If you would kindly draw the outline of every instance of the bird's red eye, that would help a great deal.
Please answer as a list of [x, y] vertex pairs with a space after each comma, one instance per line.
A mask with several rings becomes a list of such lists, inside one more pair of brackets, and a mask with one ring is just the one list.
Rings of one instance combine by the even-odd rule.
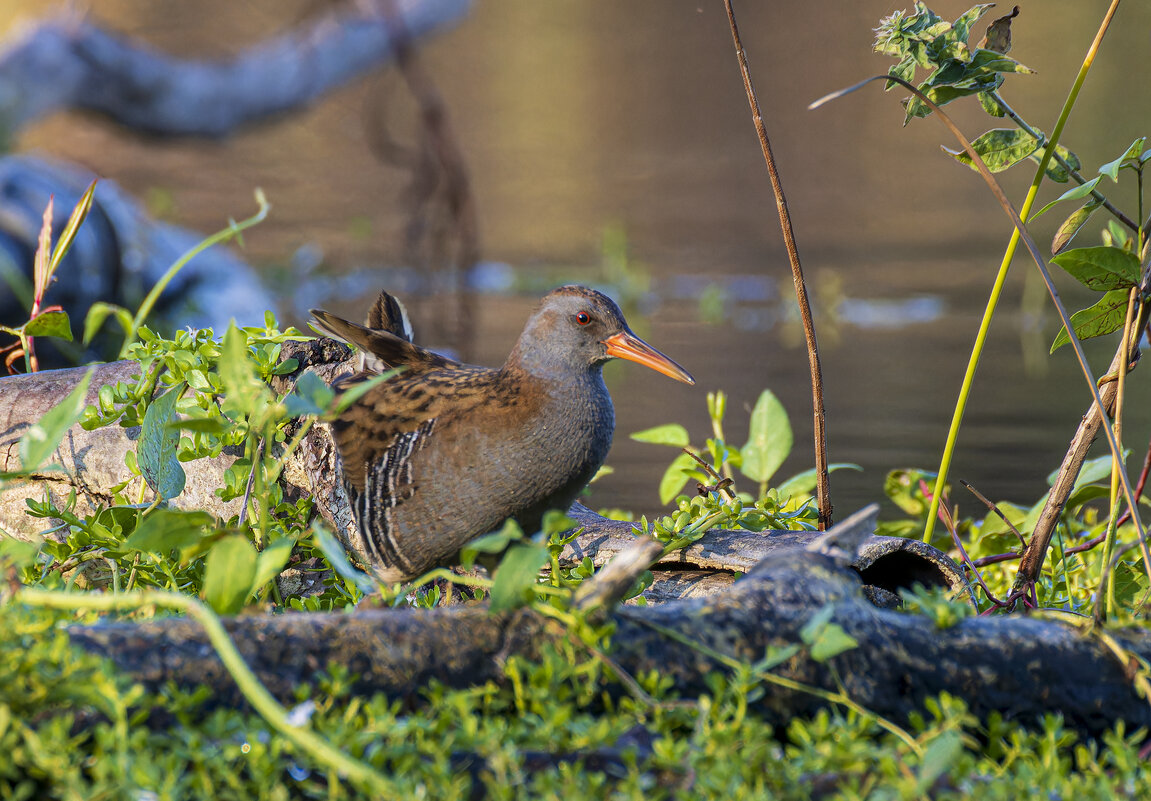
[[580, 326], [584, 326], [590, 323], [591, 319], [590, 315], [584, 311], [579, 311], [575, 317], [576, 321]]

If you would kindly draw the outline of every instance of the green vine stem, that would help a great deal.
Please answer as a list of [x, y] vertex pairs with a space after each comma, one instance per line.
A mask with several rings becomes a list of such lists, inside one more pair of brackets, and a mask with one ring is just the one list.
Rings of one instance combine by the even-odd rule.
[[[942, 495], [954, 454], [959, 431], [971, 392], [975, 374], [985, 346], [988, 332], [1012, 261], [1021, 237], [1021, 230], [1017, 227], [1012, 233], [995, 280], [975, 341], [953, 414], [942, 457], [924, 530], [923, 541], [927, 544], [931, 541]], [[1048, 163], [1055, 150], [1079, 93], [1093, 64], [1104, 36], [1119, 5], [1119, 0], [1113, 0], [1089, 49], [1063, 106], [1019, 214], [1021, 220], [1027, 219], [1045, 174]], [[1072, 334], [1072, 327], [1068, 325], [1068, 331]]]
[[269, 725], [318, 763], [362, 786], [370, 788], [377, 797], [397, 797], [396, 789], [389, 779], [368, 765], [344, 753], [310, 729], [294, 725], [289, 720], [289, 713], [256, 677], [241, 656], [217, 615], [208, 607], [195, 598], [163, 590], [144, 590], [113, 595], [105, 594], [84, 594], [23, 588], [14, 595], [13, 602], [59, 610], [130, 611], [151, 606], [173, 609], [194, 618], [204, 629], [209, 640], [245, 698]]

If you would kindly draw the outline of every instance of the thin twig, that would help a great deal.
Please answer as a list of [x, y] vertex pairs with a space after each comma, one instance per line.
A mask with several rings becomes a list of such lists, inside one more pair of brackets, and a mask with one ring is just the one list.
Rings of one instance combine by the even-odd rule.
[[832, 511], [826, 440], [826, 428], [822, 373], [813, 319], [790, 216], [760, 108], [752, 82], [747, 58], [740, 37], [731, 0], [724, 0], [737, 57], [754, 123], [768, 171], [775, 198], [785, 244], [791, 266], [796, 295], [805, 335], [811, 376], [813, 403], [814, 441], [820, 530], [825, 530], [832, 525]]
[[968, 482], [961, 479], [960, 483], [990, 510], [996, 514], [1009, 528], [1017, 537], [1025, 548], [1027, 544], [1026, 540], [1018, 530], [1006, 517], [996, 504], [990, 501], [977, 490]]

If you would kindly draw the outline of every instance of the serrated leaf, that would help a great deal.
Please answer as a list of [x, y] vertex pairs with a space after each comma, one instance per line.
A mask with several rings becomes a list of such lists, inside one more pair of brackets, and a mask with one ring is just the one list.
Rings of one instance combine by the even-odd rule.
[[929, 791], [936, 783], [955, 763], [963, 751], [963, 743], [959, 731], [947, 730], [934, 737], [925, 750], [921, 761], [914, 794], [917, 797], [928, 797], [933, 794]]
[[176, 456], [180, 438], [178, 431], [168, 427], [168, 423], [175, 417], [175, 407], [181, 393], [180, 387], [174, 387], [152, 401], [145, 412], [137, 449], [137, 460], [144, 479], [160, 498], [167, 500], [178, 496], [184, 489], [186, 476]]
[[[1080, 340], [1106, 335], [1122, 328], [1125, 322], [1129, 291], [1125, 289], [1117, 289], [1106, 293], [1100, 301], [1088, 308], [1075, 313], [1071, 317], [1072, 326]], [[1050, 349], [1051, 354], [1071, 341], [1065, 327], [1061, 327]]]
[[69, 341], [73, 341], [69, 318], [66, 312], [59, 310], [42, 312], [30, 320], [23, 327], [24, 333], [29, 336], [48, 336], [60, 338]]
[[672, 423], [658, 426], [630, 434], [630, 439], [641, 442], [673, 446], [679, 448], [688, 447], [690, 443], [690, 437], [685, 427], [679, 424]]
[[751, 415], [748, 441], [740, 450], [741, 459], [740, 472], [757, 482], [768, 482], [790, 453], [793, 443], [793, 434], [786, 412], [778, 398], [769, 390], [764, 390], [759, 397]]
[[1091, 195], [1102, 176], [1097, 177], [1083, 184], [1076, 186], [1065, 192], [1057, 198], [1044, 205], [1040, 210], [1031, 216], [1028, 222], [1032, 222], [1044, 214], [1056, 205], [1064, 201], [1078, 199]]
[[1114, 182], [1118, 182], [1118, 173], [1124, 161], [1136, 158], [1141, 154], [1146, 141], [1146, 137], [1140, 137], [1135, 140], [1122, 155], [1110, 162], [1103, 164], [1098, 171], [1101, 175], [1108, 175]]
[[1097, 291], [1106, 291], [1118, 289], [1127, 289], [1138, 284], [1141, 277], [1139, 259], [1133, 254], [1117, 248], [1097, 246], [1069, 250], [1054, 256], [1051, 261], [1061, 267], [1087, 288]]
[[1061, 224], [1053, 238], [1051, 248], [1052, 254], [1057, 255], [1070, 244], [1073, 239], [1094, 214], [1096, 210], [1102, 206], [1101, 202], [1093, 199], [1072, 214]]
[[92, 370], [88, 370], [84, 376], [64, 399], [45, 414], [24, 433], [20, 440], [19, 449], [22, 469], [26, 471], [40, 467], [47, 458], [55, 451], [68, 429], [79, 419], [85, 408], [87, 391], [92, 377]]
[[252, 590], [257, 566], [257, 552], [245, 536], [234, 534], [224, 537], [215, 543], [205, 558], [202, 596], [218, 614], [227, 615], [240, 611]]
[[[984, 161], [990, 172], [998, 173], [1029, 157], [1039, 147], [1039, 140], [1021, 129], [992, 129], [979, 136], [972, 144], [973, 149]], [[975, 169], [973, 160], [966, 151], [942, 148], [959, 162]]]
[[685, 453], [680, 453], [669, 466], [661, 479], [658, 490], [661, 504], [665, 505], [671, 502], [681, 491], [690, 478], [689, 471], [697, 466], [697, 462], [692, 457]]
[[168, 509], [157, 509], [142, 520], [125, 542], [126, 546], [133, 550], [163, 554], [167, 554], [174, 549], [182, 550], [198, 544], [203, 537], [205, 529], [215, 525], [216, 519], [209, 513], [202, 511], [188, 511]]
[[548, 552], [546, 546], [532, 542], [523, 542], [513, 546], [507, 551], [495, 573], [490, 595], [490, 610], [495, 613], [520, 606], [530, 599], [530, 589], [536, 582], [540, 569], [548, 559]]

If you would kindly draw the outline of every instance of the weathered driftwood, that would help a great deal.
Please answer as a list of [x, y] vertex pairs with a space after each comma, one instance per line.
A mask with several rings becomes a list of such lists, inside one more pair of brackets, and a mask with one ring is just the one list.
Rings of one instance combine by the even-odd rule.
[[393, 0], [377, 3], [347, 3], [258, 44], [228, 60], [212, 61], [175, 58], [103, 30], [79, 17], [41, 21], [18, 38], [12, 38], [0, 54], [0, 93], [4, 98], [4, 121], [9, 133], [50, 112], [68, 108], [100, 113], [127, 127], [154, 135], [222, 137], [242, 126], [313, 103], [324, 94], [393, 59], [398, 47], [462, 20], [470, 6], [469, 0]]
[[[802, 651], [775, 668], [775, 674], [832, 692], [840, 679], [851, 698], [873, 711], [901, 722], [929, 697], [946, 691], [965, 699], [977, 716], [995, 712], [1028, 724], [1053, 711], [1083, 733], [1098, 734], [1121, 719], [1131, 727], [1151, 725], [1151, 707], [1135, 691], [1124, 664], [1098, 640], [1065, 623], [1031, 618], [970, 618], [941, 631], [926, 617], [878, 609], [864, 598], [859, 576], [848, 564], [859, 542], [858, 527], [839, 543], [838, 529], [808, 546], [777, 549], [734, 584], [713, 597], [615, 609], [612, 658], [631, 675], [655, 669], [674, 680], [675, 692], [690, 698], [709, 691], [706, 675], [724, 668], [709, 651], [750, 663], [762, 658], [767, 648], [801, 642], [800, 629], [828, 604], [834, 621], [859, 642], [858, 646], [819, 664]], [[225, 623], [246, 660], [274, 694], [285, 700], [328, 665], [341, 664], [356, 678], [357, 692], [382, 692], [409, 703], [419, 703], [421, 690], [433, 679], [455, 688], [503, 680], [502, 663], [512, 653], [533, 657], [566, 632], [528, 610], [492, 616], [482, 605], [428, 610], [367, 610], [350, 614], [297, 614], [232, 618]], [[138, 624], [116, 623], [70, 629], [73, 642], [110, 659], [152, 688], [171, 680], [187, 686], [213, 686], [221, 703], [236, 702], [236, 690], [196, 623], [184, 619], [168, 619]], [[815, 710], [825, 701], [765, 681], [763, 696], [753, 702], [754, 711], [777, 725]], [[1151, 636], [1138, 631], [1114, 636], [1119, 645], [1144, 659], [1151, 658]]]
[[[123, 454], [134, 448], [139, 429], [113, 426], [86, 432], [78, 424], [70, 429], [53, 459], [64, 471], [39, 473], [32, 484], [18, 483], [0, 489], [0, 534], [34, 542], [58, 522], [28, 516], [24, 499], [30, 495], [62, 501], [76, 491], [76, 514], [83, 515], [110, 501], [110, 488], [130, 478]], [[735, 572], [746, 572], [773, 550], [810, 542], [818, 533], [783, 531], [757, 533], [716, 529], [659, 564], [655, 583], [645, 594], [652, 601], [714, 593], [731, 583]], [[873, 537], [864, 545], [857, 565], [875, 602], [889, 606], [898, 600], [894, 593], [915, 583], [959, 589], [963, 586], [962, 574], [948, 556], [915, 540]], [[285, 493], [312, 496], [316, 510], [358, 558], [365, 554], [338, 476], [337, 455], [326, 427], [319, 424], [287, 462], [284, 473]], [[18, 469], [18, 443], [25, 430], [68, 394], [88, 368], [75, 368], [0, 379], [0, 472]], [[637, 539], [633, 524], [604, 518], [576, 503], [570, 513], [585, 529], [563, 553], [564, 564], [574, 564], [589, 556], [599, 566]], [[185, 491], [171, 502], [176, 508], [203, 509], [225, 520], [239, 513], [239, 500], [224, 502], [213, 492], [236, 457], [227, 453], [216, 459], [183, 463], [188, 478]], [[300, 361], [300, 370], [312, 370], [328, 381], [345, 368], [341, 360], [348, 352], [328, 339], [305, 343], [288, 343], [283, 350]], [[130, 380], [138, 373], [136, 362], [120, 362], [97, 366], [87, 400], [94, 403], [100, 385]], [[277, 380], [277, 391], [289, 391], [292, 376]], [[874, 514], [860, 524], [874, 532]]]

